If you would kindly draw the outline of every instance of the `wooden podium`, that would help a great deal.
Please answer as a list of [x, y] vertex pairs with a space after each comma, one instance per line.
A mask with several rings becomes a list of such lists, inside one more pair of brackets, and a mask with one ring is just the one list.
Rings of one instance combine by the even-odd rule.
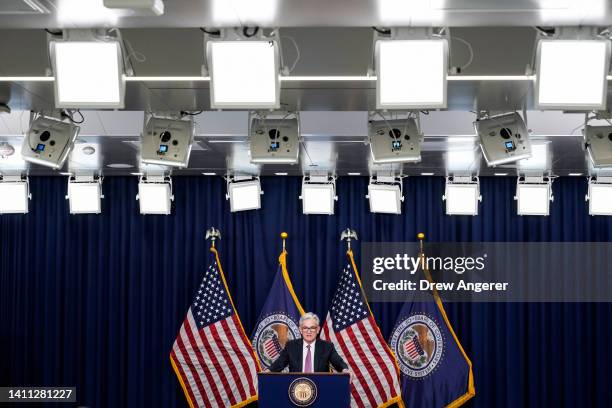
[[331, 407], [344, 408], [350, 406], [350, 375], [346, 373], [258, 373], [258, 406], [265, 408], [306, 407], [316, 408]]

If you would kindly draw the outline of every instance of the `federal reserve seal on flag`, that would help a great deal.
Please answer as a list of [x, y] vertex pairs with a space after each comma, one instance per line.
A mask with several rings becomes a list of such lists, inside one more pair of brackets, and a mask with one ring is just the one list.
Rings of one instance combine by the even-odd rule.
[[437, 323], [431, 318], [424, 314], [413, 314], [400, 322], [394, 330], [391, 339], [391, 347], [397, 357], [402, 373], [410, 377], [417, 378], [424, 378], [435, 370], [443, 355], [444, 347], [444, 339], [441, 331]]
[[284, 347], [287, 341], [295, 339], [300, 336], [299, 329], [296, 323], [287, 315], [283, 313], [276, 313], [268, 316], [261, 320], [257, 328], [253, 337], [253, 343], [257, 354], [262, 364], [267, 368], [275, 361]]

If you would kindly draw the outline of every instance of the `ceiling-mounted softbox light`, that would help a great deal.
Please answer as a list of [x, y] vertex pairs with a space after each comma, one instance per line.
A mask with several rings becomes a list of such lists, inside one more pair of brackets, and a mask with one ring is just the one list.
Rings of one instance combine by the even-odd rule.
[[599, 36], [595, 29], [590, 27], [563, 27], [551, 38], [543, 38], [538, 41], [536, 49], [536, 71], [535, 104], [537, 109], [592, 110], [604, 110], [606, 106], [607, 88], [607, 81], [606, 76], [609, 70], [610, 54], [610, 40]]
[[80, 128], [69, 121], [64, 121], [48, 116], [40, 115], [33, 120], [25, 136], [21, 151], [22, 158], [26, 161], [55, 169], [61, 168], [73, 147], [79, 132]]
[[370, 117], [368, 130], [371, 156], [374, 164], [386, 163], [421, 162], [421, 146], [422, 138], [416, 118], [409, 114], [406, 118], [398, 119], [387, 118], [381, 113]]
[[375, 32], [375, 64], [377, 79], [377, 92], [376, 105], [377, 109], [426, 109], [445, 108], [447, 103], [447, 86], [448, 56], [449, 50], [448, 39], [443, 35], [433, 35], [430, 29], [410, 29], [392, 28], [390, 37], [386, 38]]
[[489, 166], [495, 166], [528, 158], [531, 156], [531, 145], [527, 128], [523, 119], [518, 113], [514, 112], [504, 114], [480, 118], [473, 123], [478, 137], [483, 154]]
[[194, 124], [190, 117], [188, 120], [182, 119], [151, 116], [146, 120], [141, 139], [141, 161], [146, 164], [163, 165], [184, 168], [188, 166], [194, 138]]
[[223, 29], [218, 37], [207, 36], [206, 49], [207, 64], [210, 77], [210, 100], [212, 109], [278, 109], [280, 105], [280, 51], [278, 34], [276, 30], [266, 34], [263, 29], [257, 28], [254, 34], [246, 35], [238, 29]]
[[164, 4], [162, 0], [104, 0], [104, 6], [108, 8], [114, 9], [129, 10], [138, 15], [145, 15], [149, 14], [159, 16], [164, 14]]
[[612, 126], [592, 126], [586, 125], [584, 131], [585, 144], [588, 155], [594, 168], [612, 167]]
[[77, 108], [100, 109], [111, 108], [122, 109], [124, 105], [125, 86], [123, 56], [120, 37], [113, 37], [105, 33], [101, 34], [93, 30], [65, 30], [63, 38], [51, 38], [49, 42], [49, 49], [53, 72], [55, 77], [55, 108]]
[[469, 215], [474, 216], [478, 215], [478, 205], [482, 198], [480, 194], [479, 183], [478, 177], [472, 176], [447, 176], [445, 192], [443, 199], [446, 203], [446, 215]]
[[249, 117], [249, 126], [250, 148], [251, 163], [262, 164], [298, 164], [300, 147], [300, 130], [299, 115], [296, 113], [284, 113], [269, 115], [252, 112]]

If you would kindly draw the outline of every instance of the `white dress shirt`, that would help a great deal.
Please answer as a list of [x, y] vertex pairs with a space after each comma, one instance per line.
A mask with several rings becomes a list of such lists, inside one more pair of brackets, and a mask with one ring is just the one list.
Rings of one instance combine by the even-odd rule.
[[[313, 372], [315, 371], [314, 362], [315, 348], [316, 340], [311, 343], [310, 342], [311, 361], [311, 365]], [[302, 371], [304, 371], [306, 363], [306, 358], [308, 350], [307, 347], [308, 343], [305, 341], [303, 341], [303, 352]]]

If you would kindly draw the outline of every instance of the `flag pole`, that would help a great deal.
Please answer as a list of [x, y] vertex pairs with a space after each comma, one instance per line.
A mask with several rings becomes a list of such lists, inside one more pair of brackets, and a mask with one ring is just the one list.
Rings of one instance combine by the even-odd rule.
[[[432, 291], [435, 302], [448, 328], [467, 364], [469, 368], [468, 379], [468, 388], [467, 392], [446, 406], [448, 408], [456, 408], [460, 406], [475, 395], [474, 377], [473, 376], [472, 363], [460, 342], [448, 318], [437, 289], [433, 288]], [[424, 273], [427, 279], [430, 283], [434, 283], [426, 264], [424, 252], [424, 244], [425, 234], [421, 232], [416, 235], [419, 241], [421, 264]]]
[[282, 240], [282, 252], [286, 252], [286, 240], [288, 237], [288, 233], [286, 232], [281, 232], [280, 236]]

